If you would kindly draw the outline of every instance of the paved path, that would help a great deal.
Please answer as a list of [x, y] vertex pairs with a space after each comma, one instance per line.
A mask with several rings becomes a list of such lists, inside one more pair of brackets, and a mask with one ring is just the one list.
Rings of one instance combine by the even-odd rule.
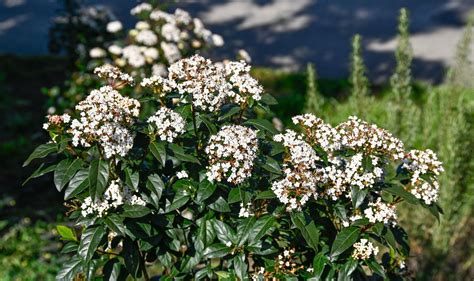
[[[321, 76], [328, 77], [341, 77], [347, 74], [350, 39], [356, 33], [360, 33], [364, 39], [364, 55], [372, 77], [378, 80], [384, 80], [389, 74], [394, 62], [393, 51], [395, 44], [396, 21], [400, 7], [408, 7], [411, 14], [411, 28], [415, 59], [414, 72], [417, 77], [429, 80], [439, 81], [443, 75], [445, 66], [452, 61], [456, 43], [459, 38], [469, 10], [474, 8], [474, 0], [403, 0], [241, 0], [237, 1], [201, 0], [199, 1], [181, 1], [178, 5], [201, 17], [211, 29], [223, 35], [226, 40], [225, 51], [221, 51], [220, 55], [229, 56], [238, 48], [246, 48], [252, 56], [255, 64], [280, 67], [287, 69], [301, 69], [308, 62], [315, 63]], [[56, 0], [0, 0], [0, 52], [10, 52], [22, 54], [46, 54], [48, 25], [57, 8]], [[138, 1], [132, 0], [89, 0], [89, 4], [98, 4], [109, 6], [118, 17], [128, 23], [133, 21], [127, 11]]]

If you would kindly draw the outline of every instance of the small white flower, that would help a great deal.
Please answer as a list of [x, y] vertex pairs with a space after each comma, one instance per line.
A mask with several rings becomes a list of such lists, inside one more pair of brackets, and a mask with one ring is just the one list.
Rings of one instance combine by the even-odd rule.
[[101, 48], [97, 47], [93, 48], [89, 51], [89, 56], [92, 58], [102, 58], [106, 56], [107, 54], [105, 50]]
[[115, 33], [121, 31], [123, 27], [121, 22], [119, 21], [113, 21], [108, 23], [106, 28], [108, 32], [113, 33]]
[[187, 172], [184, 170], [177, 172], [177, 174], [176, 175], [178, 179], [182, 179], [187, 178], [189, 177]]

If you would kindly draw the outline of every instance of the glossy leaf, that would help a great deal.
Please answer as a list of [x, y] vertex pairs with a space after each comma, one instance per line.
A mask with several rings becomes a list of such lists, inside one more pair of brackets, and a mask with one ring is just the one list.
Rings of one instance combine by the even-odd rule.
[[343, 229], [338, 233], [332, 246], [331, 253], [330, 255], [332, 259], [336, 257], [352, 246], [358, 239], [360, 234], [360, 229], [356, 227], [351, 226]]
[[96, 159], [91, 162], [89, 170], [89, 189], [91, 198], [94, 200], [98, 198], [101, 198], [107, 186], [109, 175], [109, 170], [108, 163], [101, 159]]
[[56, 187], [58, 191], [62, 191], [62, 190], [75, 174], [82, 166], [83, 165], [83, 161], [79, 158], [72, 161], [67, 159], [62, 160], [57, 166], [55, 171], [54, 174], [54, 182]]
[[89, 184], [89, 170], [87, 169], [83, 169], [78, 171], [75, 175], [69, 182], [68, 186], [65, 191], [64, 196], [64, 200], [68, 200], [79, 194], [87, 188]]
[[40, 177], [55, 170], [57, 165], [52, 165], [47, 167], [43, 169], [44, 165], [44, 163], [42, 163], [26, 180], [21, 184], [24, 185], [29, 181], [32, 179]]
[[36, 159], [40, 159], [45, 157], [52, 153], [57, 152], [57, 144], [53, 143], [46, 143], [48, 144], [43, 144], [39, 146], [34, 150], [23, 164], [23, 167], [27, 166], [32, 160]]
[[82, 234], [79, 248], [78, 253], [81, 258], [86, 262], [89, 262], [97, 249], [100, 243], [106, 232], [105, 228], [102, 226], [96, 226], [85, 229]]
[[66, 240], [77, 241], [77, 238], [75, 233], [74, 230], [66, 226], [62, 225], [57, 225], [56, 228], [59, 234], [63, 240]]
[[229, 255], [230, 250], [227, 246], [221, 243], [216, 243], [218, 244], [214, 244], [206, 248], [203, 253], [206, 258], [220, 258], [226, 256], [228, 253]]
[[151, 142], [149, 145], [149, 149], [152, 153], [154, 157], [158, 160], [161, 165], [164, 166], [166, 161], [166, 153], [165, 144], [161, 142]]

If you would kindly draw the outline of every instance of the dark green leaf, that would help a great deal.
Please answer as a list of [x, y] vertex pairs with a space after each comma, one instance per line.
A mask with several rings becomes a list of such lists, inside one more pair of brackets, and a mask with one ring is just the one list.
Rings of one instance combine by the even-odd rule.
[[63, 266], [56, 276], [56, 280], [59, 281], [66, 281], [75, 280], [76, 275], [82, 271], [83, 266], [82, 261], [78, 256], [75, 256], [65, 262]]
[[211, 134], [215, 134], [217, 132], [217, 128], [215, 124], [210, 121], [205, 115], [202, 114], [198, 116], [198, 120], [202, 121], [206, 126]]
[[419, 200], [412, 194], [404, 189], [402, 186], [398, 185], [393, 185], [388, 188], [384, 189], [384, 190], [389, 192], [404, 199], [406, 201], [411, 204], [419, 204]]
[[49, 166], [46, 168], [42, 169], [44, 165], [44, 163], [42, 163], [38, 168], [38, 169], [33, 172], [31, 176], [26, 179], [22, 184], [23, 185], [24, 185], [30, 180], [34, 178], [37, 178], [42, 176], [55, 170], [55, 169], [57, 165], [53, 165]]
[[385, 273], [382, 267], [376, 260], [372, 259], [369, 259], [365, 261], [368, 267], [375, 273], [382, 277], [382, 278], [386, 278]]
[[89, 262], [97, 249], [100, 243], [106, 232], [105, 228], [102, 226], [96, 226], [85, 229], [82, 235], [78, 252], [79, 256], [86, 262]]
[[356, 227], [351, 226], [343, 229], [338, 233], [332, 246], [330, 257], [333, 258], [337, 257], [339, 255], [349, 248], [358, 240], [360, 233], [360, 229]]
[[259, 192], [256, 197], [256, 199], [272, 199], [276, 198], [276, 197], [275, 193], [271, 190], [267, 190], [265, 191]]
[[267, 93], [267, 94], [262, 95], [261, 100], [260, 98], [260, 102], [261, 102], [268, 105], [274, 105], [278, 104], [278, 101], [271, 95]]
[[246, 125], [251, 125], [257, 129], [260, 130], [266, 131], [273, 135], [276, 134], [278, 134], [278, 130], [276, 130], [272, 124], [272, 123], [267, 120], [263, 119], [251, 119], [245, 122]]
[[291, 214], [291, 219], [293, 223], [300, 231], [303, 237], [308, 244], [313, 250], [317, 251], [318, 247], [320, 232], [316, 227], [314, 223], [314, 221], [310, 220], [311, 221], [307, 222], [304, 214], [300, 212], [299, 213], [295, 212], [294, 212], [292, 213]]
[[328, 258], [321, 252], [314, 257], [313, 261], [313, 265], [314, 275], [317, 279], [318, 280], [322, 280], [319, 278], [321, 278], [324, 272], [324, 270], [326, 266], [329, 262]]
[[165, 144], [161, 142], [159, 143], [155, 142], [151, 142], [149, 145], [149, 149], [152, 153], [154, 157], [158, 160], [161, 165], [164, 166], [166, 161], [166, 153]]
[[229, 255], [230, 250], [227, 246], [221, 243], [217, 243], [210, 246], [204, 250], [204, 256], [207, 258], [220, 258], [226, 256], [228, 253]]
[[240, 112], [240, 107], [236, 106], [233, 107], [228, 110], [228, 111], [221, 115], [218, 119], [220, 121], [227, 119], [232, 116]]
[[195, 202], [199, 204], [201, 203], [208, 198], [214, 193], [216, 189], [216, 185], [205, 179], [199, 185], [199, 187], [196, 196]]
[[125, 266], [129, 273], [135, 278], [140, 277], [140, 255], [139, 250], [137, 246], [134, 241], [132, 241], [129, 239], [125, 239], [123, 243], [123, 247], [122, 254], [123, 257], [125, 262]]
[[209, 208], [211, 209], [222, 213], [229, 212], [231, 211], [229, 206], [225, 199], [221, 197], [217, 197], [219, 198], [214, 202], [208, 205]]
[[109, 170], [108, 163], [101, 159], [96, 159], [91, 162], [89, 170], [89, 185], [90, 195], [94, 201], [95, 199], [101, 198], [106, 188], [108, 181], [109, 174]]
[[123, 219], [119, 217], [119, 216], [115, 214], [111, 214], [104, 218], [104, 222], [107, 226], [110, 229], [116, 233], [122, 236], [124, 236], [128, 234], [129, 233], [124, 224], [123, 223]]
[[75, 175], [70, 181], [65, 191], [64, 198], [66, 200], [68, 200], [77, 195], [83, 191], [88, 187], [89, 182], [88, 178], [89, 174], [89, 170], [87, 169], [83, 169], [78, 171]]
[[179, 146], [175, 144], [169, 144], [169, 147], [172, 152], [172, 156], [173, 156], [179, 160], [185, 162], [189, 162], [193, 163], [200, 164], [199, 160], [190, 153], [185, 152], [182, 147]]
[[70, 253], [77, 252], [77, 251], [79, 244], [76, 242], [67, 242], [63, 247], [60, 252], [62, 254], [66, 254]]
[[153, 174], [148, 177], [148, 180], [146, 184], [147, 189], [148, 189], [156, 195], [158, 200], [161, 198], [163, 190], [164, 190], [165, 186], [159, 175], [155, 174]]
[[223, 243], [225, 244], [230, 243], [235, 244], [235, 232], [230, 226], [223, 222], [217, 219], [213, 219], [211, 222], [216, 234], [218, 239]]
[[363, 189], [358, 188], [360, 187], [353, 186], [351, 192], [351, 200], [353, 204], [353, 208], [355, 209], [359, 207], [363, 202], [368, 192], [368, 190], [367, 188]]
[[227, 199], [229, 204], [237, 203], [242, 201], [241, 192], [240, 188], [236, 187], [231, 189], [228, 195], [228, 199]]
[[265, 162], [261, 165], [263, 169], [275, 174], [280, 175], [282, 174], [281, 168], [278, 163], [277, 161], [272, 158], [267, 156], [265, 159]]
[[103, 273], [104, 277], [104, 281], [114, 281], [125, 280], [125, 274], [121, 274], [122, 270], [122, 265], [118, 259], [114, 258], [115, 259], [110, 259], [104, 266]]
[[57, 166], [55, 171], [54, 174], [54, 183], [58, 191], [62, 191], [62, 190], [75, 174], [82, 166], [83, 165], [83, 161], [79, 158], [72, 161], [67, 159], [62, 160]]
[[123, 215], [124, 217], [135, 218], [139, 218], [145, 216], [150, 213], [150, 209], [145, 206], [137, 205], [124, 205], [123, 208]]
[[241, 280], [246, 280], [248, 277], [248, 272], [247, 274], [248, 268], [246, 260], [246, 257], [244, 253], [240, 253], [233, 258], [234, 269], [236, 274], [240, 281]]
[[48, 144], [43, 144], [37, 147], [31, 154], [23, 164], [23, 167], [27, 166], [32, 160], [46, 157], [47, 156], [52, 153], [57, 152], [57, 144], [53, 143], [46, 143]]
[[261, 217], [257, 220], [249, 237], [249, 241], [252, 242], [261, 240], [263, 237], [268, 231], [275, 223], [276, 222], [275, 217], [271, 216], [267, 215], [269, 216], [265, 216]]
[[254, 227], [256, 220], [254, 216], [252, 216], [243, 220], [239, 226], [238, 227], [237, 238], [238, 236], [237, 246], [242, 246], [247, 240], [249, 236], [252, 231], [255, 231]]
[[139, 173], [137, 172], [133, 172], [130, 168], [126, 168], [125, 171], [125, 183], [136, 192], [138, 191], [139, 177]]
[[183, 189], [179, 189], [176, 194], [171, 204], [167, 206], [166, 205], [165, 212], [167, 213], [177, 209], [183, 206], [189, 201], [190, 197], [189, 193], [187, 190]]

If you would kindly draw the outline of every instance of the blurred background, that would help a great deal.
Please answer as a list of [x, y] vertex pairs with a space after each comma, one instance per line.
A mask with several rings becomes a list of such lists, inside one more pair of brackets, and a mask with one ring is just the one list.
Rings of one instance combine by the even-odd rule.
[[[224, 45], [205, 52], [215, 59], [235, 59], [236, 55], [251, 60], [253, 73], [280, 103], [272, 108], [285, 124], [296, 114], [310, 111], [336, 125], [353, 114], [393, 131], [403, 140], [408, 148], [432, 148], [444, 163], [446, 171], [441, 181], [441, 205], [445, 212], [439, 221], [428, 213], [410, 210], [410, 206], [404, 206], [399, 215], [411, 238], [412, 254], [409, 261], [410, 278], [422, 280], [474, 280], [474, 158], [474, 65], [473, 18], [474, 1], [419, 0], [415, 1], [387, 0], [241, 0], [237, 1], [199, 0], [193, 1], [160, 1], [160, 8], [171, 13], [180, 8], [201, 19], [207, 29], [224, 37]], [[129, 11], [143, 1], [129, 0], [0, 0], [0, 193], [0, 280], [52, 280], [61, 262], [59, 254], [62, 245], [55, 231], [56, 223], [66, 221], [62, 195], [53, 188], [51, 176], [35, 179], [21, 186], [36, 167], [21, 168], [22, 163], [35, 146], [47, 140], [47, 135], [41, 128], [45, 114], [67, 112], [77, 100], [86, 95], [91, 86], [86, 78], [90, 69], [99, 61], [90, 51], [95, 48], [107, 49], [107, 43], [115, 40], [106, 29], [107, 23], [119, 20], [126, 31], [134, 27], [138, 19]], [[408, 13], [401, 13], [400, 8], [406, 8]]]

